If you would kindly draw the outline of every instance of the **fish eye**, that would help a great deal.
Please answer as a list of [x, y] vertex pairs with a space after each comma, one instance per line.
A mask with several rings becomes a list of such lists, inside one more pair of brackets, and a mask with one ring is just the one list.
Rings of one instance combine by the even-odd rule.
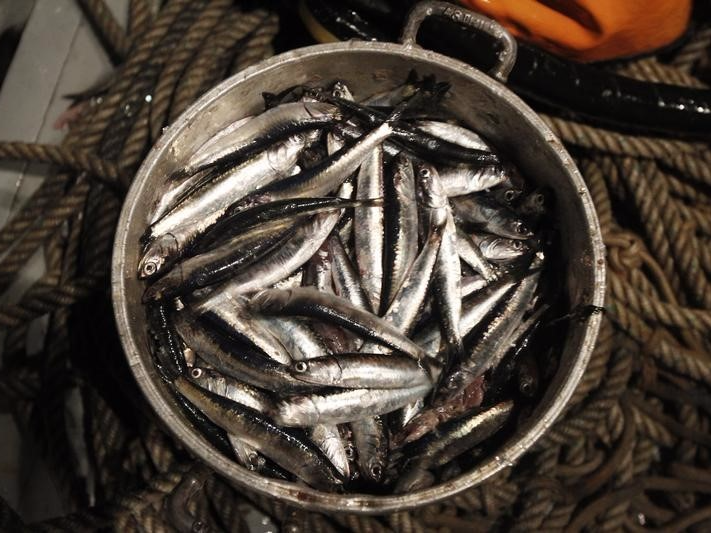
[[193, 378], [196, 379], [200, 378], [202, 376], [203, 372], [203, 370], [199, 368], [193, 368], [190, 373]]
[[522, 241], [518, 241], [516, 240], [514, 241], [513, 242], [513, 247], [515, 250], [519, 250], [523, 249], [524, 245]]
[[510, 202], [514, 200], [516, 196], [516, 192], [511, 189], [509, 189], [505, 191], [504, 195], [504, 199], [508, 202]]
[[345, 449], [346, 457], [349, 459], [353, 459], [355, 456], [355, 451], [353, 447], [349, 443], [349, 445], [345, 447]]
[[536, 196], [535, 194], [534, 200], [535, 204], [540, 205], [538, 206], [543, 206], [545, 202], [545, 198], [543, 194], [537, 194]]
[[430, 177], [430, 173], [429, 169], [425, 168], [421, 168], [419, 171], [420, 176], [424, 178], [426, 178]]
[[371, 476], [375, 479], [379, 479], [382, 475], [383, 471], [381, 466], [376, 464], [376, 465], [371, 466], [370, 471]]
[[333, 95], [338, 98], [343, 98], [343, 92], [339, 89], [337, 89], [333, 91]]
[[151, 261], [146, 263], [143, 267], [143, 271], [144, 275], [149, 276], [155, 274], [157, 270], [157, 266], [155, 262]]
[[294, 366], [295, 371], [301, 373], [306, 372], [308, 369], [308, 365], [307, 363], [303, 361], [298, 361]]

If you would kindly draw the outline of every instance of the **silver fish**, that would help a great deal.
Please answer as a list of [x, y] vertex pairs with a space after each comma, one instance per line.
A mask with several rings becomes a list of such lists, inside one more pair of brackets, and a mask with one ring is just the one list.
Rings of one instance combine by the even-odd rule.
[[358, 455], [358, 463], [360, 472], [365, 478], [377, 483], [381, 482], [387, 464], [388, 446], [388, 441], [387, 434], [383, 420], [381, 416], [376, 416], [359, 420], [351, 421], [350, 426], [352, 431], [354, 442]]
[[445, 192], [448, 197], [452, 197], [466, 195], [476, 192], [483, 191], [504, 183], [506, 176], [504, 169], [499, 165], [494, 165], [477, 168], [466, 165], [449, 167], [443, 167], [439, 169], [439, 173]]
[[313, 331], [304, 320], [295, 318], [279, 317], [261, 317], [260, 319], [265, 323], [282, 343], [295, 361], [305, 360], [324, 356], [328, 355], [328, 351], [322, 340]]
[[256, 387], [273, 392], [296, 391], [303, 391], [308, 389], [308, 385], [291, 377], [287, 367], [257, 353], [253, 353], [241, 348], [237, 348], [222, 337], [204, 326], [199, 320], [183, 311], [178, 313], [175, 319], [175, 329], [185, 344], [198, 353], [203, 360], [213, 368], [219, 368], [220, 372]]
[[375, 340], [412, 357], [419, 359], [425, 355], [420, 348], [391, 324], [379, 317], [355, 307], [347, 301], [334, 295], [319, 292], [310, 288], [298, 288], [289, 290], [281, 290], [269, 289], [261, 291], [251, 298], [250, 307], [253, 311], [268, 314], [299, 316], [322, 319], [343, 327], [350, 330], [359, 335]]
[[418, 163], [417, 168], [417, 174], [424, 205], [429, 214], [430, 221], [445, 221], [442, 240], [434, 271], [433, 289], [434, 297], [439, 313], [446, 343], [455, 357], [460, 356], [464, 351], [459, 325], [461, 317], [461, 266], [457, 249], [457, 232], [447, 198], [437, 172], [433, 166], [425, 163]]
[[349, 458], [337, 425], [318, 424], [312, 427], [309, 435], [313, 441], [330, 461], [343, 477], [347, 479], [351, 476], [350, 469]]
[[475, 232], [471, 235], [472, 239], [479, 247], [485, 258], [490, 261], [506, 261], [519, 258], [525, 255], [531, 251], [530, 245], [525, 241], [517, 239], [510, 239], [493, 235]]
[[256, 319], [252, 316], [245, 306], [246, 298], [228, 291], [217, 291], [214, 295], [194, 306], [194, 310], [212, 323], [216, 323], [233, 336], [245, 339], [256, 347], [273, 360], [279, 363], [288, 365], [293, 361], [288, 352], [275, 336]]
[[292, 396], [278, 403], [275, 419], [278, 423], [287, 426], [312, 426], [319, 423], [338, 424], [389, 413], [419, 398], [424, 397], [431, 388], [431, 384], [403, 389], [355, 389], [319, 394]]
[[258, 186], [288, 175], [288, 171], [296, 162], [296, 158], [305, 145], [305, 136], [298, 135], [274, 146], [212, 181], [209, 185], [196, 190], [191, 196], [149, 228], [147, 233], [148, 243], [138, 267], [138, 275], [140, 279], [147, 279], [155, 276], [180, 258], [195, 239], [216, 224], [230, 206]]
[[533, 236], [526, 224], [509, 208], [483, 195], [471, 195], [454, 198], [452, 204], [457, 217], [466, 222], [477, 226], [483, 231], [500, 236], [515, 239], [527, 239]]
[[[465, 336], [490, 313], [494, 308], [516, 284], [514, 276], [504, 276], [499, 280], [490, 284], [486, 288], [475, 294], [463, 303], [463, 311], [460, 323], [460, 332]], [[414, 337], [414, 341], [419, 345], [433, 358], [440, 349], [441, 339], [441, 331], [436, 323], [422, 330]]]
[[[372, 309], [376, 310], [380, 309], [380, 303], [383, 281], [384, 229], [384, 212], [383, 207], [357, 207], [354, 211], [354, 229], [356, 260], [362, 286], [369, 300]], [[369, 199], [382, 198], [384, 194], [383, 155], [382, 148], [378, 146], [373, 149], [370, 154], [362, 163], [357, 178], [356, 199]]]
[[497, 270], [490, 264], [480, 248], [470, 237], [461, 230], [457, 230], [456, 238], [457, 240], [457, 250], [460, 258], [480, 274], [488, 281], [493, 281], [497, 276]]
[[333, 105], [320, 102], [293, 102], [279, 105], [267, 110], [262, 113], [243, 123], [235, 122], [218, 136], [201, 147], [192, 155], [182, 170], [181, 175], [191, 174], [202, 168], [209, 167], [217, 162], [249, 149], [265, 146], [277, 140], [281, 133], [294, 134], [307, 129], [314, 129], [334, 121], [340, 116], [340, 111]]
[[416, 122], [416, 126], [427, 133], [463, 147], [477, 150], [492, 151], [491, 147], [476, 133], [462, 126], [446, 122], [431, 120], [420, 120]]
[[338, 354], [302, 361], [296, 361], [292, 366], [292, 375], [297, 379], [311, 384], [330, 387], [351, 388], [393, 389], [423, 385], [430, 382], [429, 376], [416, 361], [409, 357], [395, 354], [360, 353]]
[[441, 398], [452, 398], [467, 386], [471, 381], [479, 376], [489, 368], [490, 364], [500, 356], [502, 351], [507, 350], [511, 343], [511, 336], [519, 325], [524, 314], [528, 308], [537, 287], [543, 256], [539, 253], [531, 265], [532, 270], [519, 284], [502, 307], [487, 325], [478, 337], [470, 353], [456, 364], [451, 373], [446, 377], [440, 390]]
[[386, 311], [406, 277], [418, 253], [418, 237], [417, 233], [418, 223], [417, 201], [414, 172], [410, 158], [403, 156], [398, 156], [393, 163], [392, 178], [385, 181], [385, 192], [387, 208], [385, 212], [385, 229], [386, 243], [384, 261], [383, 295], [381, 299], [381, 314]]
[[363, 136], [352, 146], [343, 148], [310, 169], [305, 169], [300, 173], [267, 186], [257, 192], [264, 201], [274, 201], [289, 198], [298, 198], [324, 195], [338, 188], [384, 140], [392, 134], [393, 128], [389, 122], [384, 122]]
[[273, 399], [266, 393], [235, 378], [223, 374], [215, 370], [198, 367], [193, 367], [189, 373], [189, 379], [199, 386], [213, 393], [231, 400], [261, 413], [266, 416], [272, 416], [275, 411], [275, 405]]
[[242, 294], [256, 291], [278, 282], [297, 270], [308, 261], [319, 248], [335, 226], [341, 213], [337, 211], [332, 213], [325, 213], [314, 216], [311, 220], [297, 228], [294, 233], [281, 247], [276, 249], [258, 263], [253, 265], [220, 286], [217, 291], [226, 291], [232, 294]]
[[238, 404], [204, 391], [182, 378], [177, 378], [174, 383], [176, 390], [204, 413], [214, 423], [226, 430], [230, 434], [237, 435], [241, 440], [254, 448], [313, 487], [325, 490], [331, 490], [342, 484], [343, 478], [337, 470], [316, 446], [306, 438], [303, 432], [281, 428], [272, 423], [269, 419], [259, 416], [256, 412], [242, 407]]
[[355, 268], [347, 254], [340, 239], [336, 234], [328, 238], [328, 244], [331, 257], [333, 264], [332, 274], [335, 287], [335, 293], [339, 296], [346, 299], [358, 308], [369, 311], [372, 309], [369, 301], [361, 284]]

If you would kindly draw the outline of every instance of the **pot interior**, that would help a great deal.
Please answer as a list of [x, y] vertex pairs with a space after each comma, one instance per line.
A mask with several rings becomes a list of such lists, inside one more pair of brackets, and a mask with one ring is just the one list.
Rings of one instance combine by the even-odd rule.
[[527, 179], [553, 190], [564, 258], [560, 277], [570, 309], [587, 305], [602, 306], [604, 290], [604, 257], [600, 233], [590, 196], [571, 158], [541, 120], [519, 99], [499, 83], [467, 65], [430, 51], [386, 43], [349, 42], [308, 47], [277, 56], [234, 76], [204, 95], [158, 141], [139, 171], [125, 202], [116, 238], [113, 262], [113, 297], [119, 331], [130, 366], [146, 396], [168, 427], [193, 453], [235, 483], [316, 510], [376, 513], [408, 508], [442, 499], [480, 482], [518, 458], [553, 421], [568, 400], [587, 363], [601, 319], [594, 314], [569, 326], [558, 370], [534, 412], [496, 454], [483, 460], [475, 469], [459, 477], [426, 490], [398, 496], [344, 495], [326, 494], [307, 487], [260, 477], [230, 461], [211, 447], [180, 412], [170, 392], [154, 371], [148, 346], [145, 312], [140, 299], [145, 286], [136, 277], [140, 237], [166, 176], [181, 166], [198, 146], [229, 123], [248, 114], [257, 113], [263, 108], [262, 92], [279, 92], [296, 84], [320, 85], [343, 79], [357, 96], [371, 94], [401, 84], [412, 68], [420, 75], [431, 75], [452, 85], [446, 105], [465, 125], [478, 132], [517, 165]]

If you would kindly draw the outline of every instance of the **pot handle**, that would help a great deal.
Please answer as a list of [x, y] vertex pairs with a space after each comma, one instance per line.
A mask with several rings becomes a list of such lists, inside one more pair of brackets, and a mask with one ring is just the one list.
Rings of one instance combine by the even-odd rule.
[[517, 45], [515, 39], [500, 25], [494, 21], [482, 15], [446, 2], [431, 0], [426, 0], [419, 3], [410, 11], [401, 35], [400, 42], [407, 47], [417, 46], [416, 39], [419, 27], [426, 18], [433, 16], [439, 16], [447, 18], [455, 22], [485, 33], [496, 39], [502, 47], [497, 56], [498, 61], [496, 66], [492, 68], [490, 75], [501, 82], [506, 82], [508, 76], [514, 65], [516, 58]]

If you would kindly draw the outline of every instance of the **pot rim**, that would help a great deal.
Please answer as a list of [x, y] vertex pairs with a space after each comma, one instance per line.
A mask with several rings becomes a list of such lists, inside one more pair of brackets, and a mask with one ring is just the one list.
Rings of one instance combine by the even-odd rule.
[[129, 322], [130, 311], [125, 298], [125, 248], [136, 244], [127, 242], [129, 225], [138, 201], [162, 153], [173, 143], [184, 128], [204, 107], [249, 78], [311, 56], [346, 51], [393, 54], [413, 61], [413, 68], [419, 63], [434, 63], [490, 87], [494, 94], [516, 107], [524, 118], [542, 133], [548, 145], [562, 161], [582, 201], [586, 226], [590, 233], [594, 278], [590, 304], [602, 308], [605, 291], [605, 271], [604, 248], [597, 216], [588, 190], [574, 162], [561, 143], [539, 116], [508, 88], [475, 68], [460, 61], [414, 45], [368, 41], [350, 41], [315, 45], [294, 50], [275, 56], [248, 68], [225, 80], [198, 99], [164, 132], [142, 164], [124, 201], [114, 244], [112, 262], [112, 298], [119, 335], [131, 370], [151, 406], [167, 425], [172, 434], [196, 456], [216, 471], [239, 485], [310, 510], [320, 511], [377, 514], [404, 510], [441, 501], [482, 482], [514, 462], [536, 442], [553, 423], [567, 404], [582, 375], [591, 355], [601, 322], [600, 313], [592, 313], [580, 327], [585, 327], [579, 354], [562, 384], [555, 400], [522, 434], [512, 437], [498, 450], [498, 454], [488, 458], [469, 473], [426, 489], [406, 494], [384, 496], [361, 494], [341, 494], [321, 492], [311, 488], [260, 476], [243, 468], [214, 450], [199, 434], [173, 413], [175, 408], [159, 390], [158, 377], [153, 377], [140, 355], [139, 344]]

